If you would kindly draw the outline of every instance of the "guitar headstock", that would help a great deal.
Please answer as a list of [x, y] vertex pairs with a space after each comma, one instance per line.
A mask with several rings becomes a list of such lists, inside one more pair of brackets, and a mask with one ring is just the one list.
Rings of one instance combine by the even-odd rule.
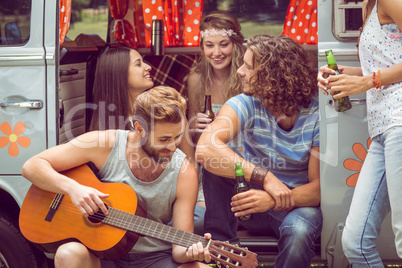
[[211, 240], [209, 244], [209, 251], [212, 259], [217, 263], [218, 267], [229, 267], [236, 268], [240, 267], [245, 268], [254, 268], [258, 266], [257, 254], [250, 251], [246, 248], [242, 248], [238, 246], [227, 243], [229, 242], [213, 241]]

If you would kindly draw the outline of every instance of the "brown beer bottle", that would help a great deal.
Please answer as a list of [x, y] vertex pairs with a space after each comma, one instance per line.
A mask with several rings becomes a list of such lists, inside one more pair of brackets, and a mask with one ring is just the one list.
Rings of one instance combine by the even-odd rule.
[[[352, 104], [348, 96], [338, 99], [334, 99], [334, 106], [336, 111], [338, 112], [342, 112], [348, 110], [352, 108]], [[332, 50], [329, 50], [325, 51], [327, 62], [329, 68], [334, 70], [336, 74], [335, 75], [343, 74], [342, 73], [338, 68], [337, 64], [333, 55]], [[335, 95], [341, 92], [338, 91], [333, 93]]]
[[207, 115], [209, 119], [213, 120], [215, 119], [215, 115], [212, 109], [211, 99], [211, 95], [205, 95], [205, 102], [204, 109], [203, 113]]
[[[250, 187], [245, 180], [242, 167], [241, 162], [236, 162], [235, 165], [236, 180], [235, 191], [236, 194], [250, 190]], [[247, 214], [249, 215], [240, 216], [239, 219], [243, 221], [248, 220], [251, 218], [251, 214]]]

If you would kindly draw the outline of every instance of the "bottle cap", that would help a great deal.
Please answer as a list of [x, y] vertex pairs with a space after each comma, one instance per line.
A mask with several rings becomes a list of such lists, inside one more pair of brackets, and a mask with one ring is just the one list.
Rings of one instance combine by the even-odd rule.
[[244, 176], [244, 175], [241, 162], [236, 162], [235, 165], [235, 170], [236, 176]]
[[327, 64], [329, 65], [333, 64], [337, 64], [336, 63], [332, 50], [329, 50], [325, 51], [325, 52], [327, 60]]

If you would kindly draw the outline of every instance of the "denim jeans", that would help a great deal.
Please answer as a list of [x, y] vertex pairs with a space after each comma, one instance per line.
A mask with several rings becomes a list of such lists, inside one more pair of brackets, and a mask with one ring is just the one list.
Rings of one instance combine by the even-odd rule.
[[384, 133], [374, 137], [360, 173], [353, 197], [342, 238], [342, 242], [344, 253], [353, 267], [384, 267], [376, 247], [376, 241], [380, 231], [381, 225], [387, 213], [391, 210], [392, 222], [393, 229], [395, 236], [395, 242], [398, 255], [402, 258], [402, 157], [402, 127], [394, 127], [389, 129]]
[[[291, 212], [277, 212], [272, 210], [262, 213], [254, 213], [249, 221], [241, 221], [241, 225], [252, 233], [262, 235], [274, 235], [279, 239], [278, 243], [279, 253], [275, 262], [275, 267], [281, 268], [310, 267], [311, 260], [314, 256], [314, 244], [316, 240], [320, 235], [322, 226], [322, 214], [319, 207], [305, 207], [293, 209]], [[227, 241], [234, 243], [238, 243], [237, 230], [238, 221], [231, 209], [230, 204], [234, 191], [235, 180], [217, 176], [203, 169], [203, 186], [206, 205], [206, 211], [204, 221], [204, 231], [212, 234], [212, 239], [216, 240]], [[250, 184], [251, 188], [262, 189], [262, 185]]]

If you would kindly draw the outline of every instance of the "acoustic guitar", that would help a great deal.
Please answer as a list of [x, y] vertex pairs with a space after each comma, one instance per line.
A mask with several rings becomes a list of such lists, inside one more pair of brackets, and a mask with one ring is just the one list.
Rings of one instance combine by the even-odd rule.
[[86, 164], [61, 173], [75, 180], [81, 184], [95, 188], [110, 195], [104, 202], [108, 209], [108, 215], [104, 214], [100, 211], [89, 217], [84, 217], [73, 204], [68, 196], [49, 192], [32, 185], [27, 194], [21, 208], [19, 223], [22, 234], [44, 252], [54, 253], [61, 244], [71, 241], [78, 241], [82, 243], [97, 256], [103, 259], [112, 260], [120, 258], [128, 253], [136, 243], [140, 235], [151, 237], [182, 246], [188, 247], [195, 243], [201, 242], [203, 246], [208, 248], [212, 259], [218, 264], [227, 267], [242, 267], [249, 268], [258, 266], [257, 255], [249, 250], [225, 242], [209, 240], [201, 236], [159, 223], [145, 218], [146, 214], [137, 203], [137, 195], [131, 187], [122, 183], [101, 183]]

